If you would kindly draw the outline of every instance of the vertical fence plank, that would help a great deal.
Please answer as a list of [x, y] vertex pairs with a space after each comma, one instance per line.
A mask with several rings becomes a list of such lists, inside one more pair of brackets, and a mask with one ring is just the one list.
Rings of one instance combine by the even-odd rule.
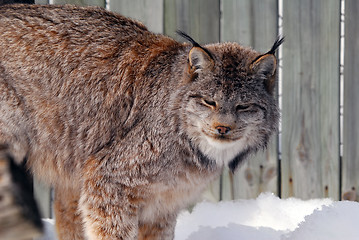
[[98, 6], [105, 7], [105, 0], [53, 0], [52, 3], [53, 4], [59, 4], [57, 5], [64, 4], [72, 4], [82, 6]]
[[158, 33], [163, 33], [163, 4], [164, 6], [163, 0], [150, 0], [152, 1], [144, 0], [130, 0], [132, 1], [124, 0], [113, 0], [109, 2], [109, 7], [111, 11], [119, 12], [125, 16], [133, 18], [140, 21], [148, 27], [152, 31]]
[[48, 0], [35, 0], [35, 4], [48, 4]]
[[338, 200], [339, 192], [339, 74], [339, 49], [340, 1], [334, 0], [320, 0], [316, 1], [306, 0], [299, 1], [293, 0], [283, 1], [283, 32], [286, 37], [286, 41], [283, 47], [283, 68], [282, 153], [282, 197], [288, 197], [293, 196], [305, 199], [320, 197], [330, 197]]
[[[277, 27], [278, 7], [277, 0], [256, 1], [248, 0], [227, 0], [221, 2], [222, 11], [221, 28], [221, 41], [234, 41], [246, 46], [250, 46], [259, 51], [264, 52], [268, 51], [278, 34]], [[277, 194], [277, 144], [276, 137], [273, 137], [267, 150], [259, 153], [242, 165], [238, 171], [232, 176], [227, 172], [224, 173], [222, 181], [222, 199], [243, 198], [255, 198], [263, 191], [269, 191]]]
[[227, 41], [232, 42], [237, 42], [244, 46], [251, 46], [253, 43], [252, 38], [253, 34], [252, 33], [253, 17], [251, 9], [252, 1], [250, 0], [229, 0], [225, 1], [221, 1], [222, 16], [221, 17], [221, 30], [220, 35], [222, 43]]
[[220, 18], [220, 7], [219, 0], [164, 0], [165, 8], [165, 22], [164, 28], [166, 34], [179, 40], [184, 41], [175, 34], [175, 30], [181, 30], [187, 33], [197, 41], [202, 44], [207, 43], [219, 42], [219, 34], [220, 30], [219, 26]]
[[343, 199], [348, 200], [359, 200], [357, 192], [359, 188], [359, 119], [359, 56], [358, 57], [359, 49], [359, 1], [355, 0], [345, 0], [345, 48], [344, 71], [344, 118], [343, 122], [344, 126], [343, 145], [343, 158], [342, 167], [343, 171], [342, 180], [343, 185], [342, 186]]
[[[184, 40], [175, 34], [175, 30], [182, 30], [188, 34], [201, 44], [219, 42], [219, 35], [220, 29], [219, 25], [220, 19], [220, 0], [164, 0], [164, 14], [165, 12], [164, 20], [164, 33], [180, 41]], [[212, 184], [206, 192], [204, 198], [208, 200], [216, 201], [220, 200], [220, 181], [218, 180]]]

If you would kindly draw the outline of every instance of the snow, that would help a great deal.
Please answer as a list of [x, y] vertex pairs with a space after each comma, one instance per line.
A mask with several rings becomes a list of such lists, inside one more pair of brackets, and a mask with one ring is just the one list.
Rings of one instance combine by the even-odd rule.
[[55, 221], [52, 219], [45, 219], [43, 220], [44, 230], [44, 236], [40, 238], [34, 240], [57, 240], [56, 234], [55, 231], [55, 226], [54, 228]]
[[[197, 204], [191, 212], [187, 211], [183, 211], [178, 217], [175, 235], [175, 240], [216, 240], [220, 239], [231, 240], [311, 240], [359, 240], [359, 228], [356, 226], [359, 221], [359, 203], [355, 202], [343, 201], [339, 202], [328, 199], [323, 199], [301, 200], [293, 198], [287, 199], [280, 199], [269, 192], [261, 195], [256, 199], [252, 200], [246, 200], [226, 201], [217, 203], [205, 202]], [[47, 231], [47, 235], [40, 240], [54, 240], [53, 222], [50, 220], [46, 220], [45, 225]]]
[[233, 240], [311, 240], [339, 240], [343, 239], [350, 240], [359, 240], [359, 229], [356, 224], [359, 222], [359, 203], [346, 201], [338, 202], [327, 199], [315, 199], [305, 201], [293, 198], [283, 200], [271, 194], [262, 194], [255, 200], [240, 200], [228, 202], [212, 203], [206, 202], [198, 204], [191, 213], [186, 211], [179, 216], [176, 229], [176, 235], [175, 240], [216, 240], [220, 239]]

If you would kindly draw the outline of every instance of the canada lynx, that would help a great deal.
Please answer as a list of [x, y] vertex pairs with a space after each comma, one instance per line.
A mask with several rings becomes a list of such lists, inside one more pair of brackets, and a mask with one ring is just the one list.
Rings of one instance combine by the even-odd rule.
[[55, 207], [57, 231], [60, 239], [173, 239], [177, 213], [195, 200], [208, 183], [220, 175], [223, 166], [228, 165], [234, 171], [240, 162], [250, 154], [266, 146], [269, 137], [276, 129], [279, 115], [273, 93], [277, 60], [273, 54], [282, 41], [278, 39], [269, 52], [262, 54], [234, 43], [221, 43], [201, 46], [184, 33], [179, 33], [192, 43], [180, 43], [168, 37], [150, 32], [140, 23], [102, 9], [93, 7], [14, 5], [0, 7], [0, 143], [7, 146], [7, 151], [18, 164], [24, 161], [34, 174], [55, 188]]

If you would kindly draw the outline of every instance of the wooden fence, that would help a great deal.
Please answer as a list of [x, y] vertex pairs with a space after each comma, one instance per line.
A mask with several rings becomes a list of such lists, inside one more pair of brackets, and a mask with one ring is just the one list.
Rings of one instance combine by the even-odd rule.
[[294, 196], [303, 199], [329, 197], [335, 200], [346, 199], [356, 200], [359, 187], [359, 140], [359, 129], [356, 125], [359, 119], [359, 1], [355, 0], [201, 0], [75, 0], [68, 1], [59, 0], [35, 0], [42, 4], [55, 4], [72, 3], [80, 5], [98, 5], [141, 21], [153, 31], [171, 36], [179, 40], [175, 33], [177, 29], [183, 30], [201, 43], [225, 41], [235, 41], [263, 52], [268, 50], [281, 30], [286, 40], [281, 49], [281, 67], [278, 94], [282, 116], [280, 133], [274, 137], [267, 151], [259, 154], [243, 164], [237, 173], [232, 175], [226, 170], [221, 179], [210, 188], [208, 196], [216, 200], [246, 198], [254, 198], [264, 191], [271, 192], [285, 198]]

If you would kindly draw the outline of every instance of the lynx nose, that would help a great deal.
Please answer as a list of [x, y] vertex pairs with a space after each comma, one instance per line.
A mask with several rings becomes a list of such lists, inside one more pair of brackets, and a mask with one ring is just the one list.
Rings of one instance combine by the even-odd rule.
[[217, 126], [216, 129], [218, 134], [219, 134], [223, 135], [228, 133], [231, 129], [230, 127], [222, 126]]

